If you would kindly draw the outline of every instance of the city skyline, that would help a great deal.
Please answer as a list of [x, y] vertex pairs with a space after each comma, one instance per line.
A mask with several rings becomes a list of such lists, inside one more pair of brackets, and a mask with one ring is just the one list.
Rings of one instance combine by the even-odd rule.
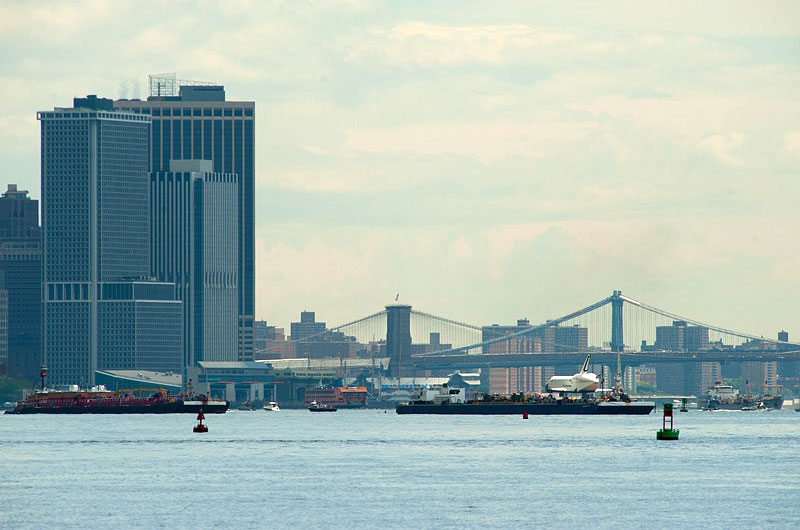
[[[800, 251], [793, 243], [800, 158], [800, 131], [792, 117], [800, 112], [797, 7], [792, 3], [728, 4], [723, 17], [710, 5], [670, 9], [630, 4], [623, 14], [585, 3], [533, 7], [524, 3], [394, 6], [352, 3], [232, 6], [186, 13], [177, 6], [163, 6], [163, 22], [153, 22], [146, 10], [98, 4], [92, 6], [57, 4], [30, 9], [2, 3], [2, 42], [14, 57], [4, 64], [0, 119], [0, 154], [7, 165], [2, 184], [15, 183], [39, 200], [39, 145], [35, 110], [68, 105], [72, 97], [93, 93], [109, 98], [147, 96], [146, 74], [164, 71], [225, 85], [231, 100], [256, 101], [256, 319], [286, 326], [301, 309], [311, 309], [334, 326], [379, 309], [399, 292], [402, 303], [467, 322], [512, 322], [524, 316], [538, 323], [603, 296], [613, 289], [690, 317], [772, 338], [782, 328], [800, 337], [794, 301], [800, 293]], [[104, 36], [109, 45], [87, 61], [74, 60], [89, 43], [73, 37], [83, 30]], [[124, 61], [106, 60], [117, 52]]]

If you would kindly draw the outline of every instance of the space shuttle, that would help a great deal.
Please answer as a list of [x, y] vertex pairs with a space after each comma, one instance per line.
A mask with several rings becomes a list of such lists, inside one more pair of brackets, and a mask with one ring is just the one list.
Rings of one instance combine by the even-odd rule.
[[577, 392], [586, 393], [596, 391], [599, 385], [599, 380], [596, 374], [589, 372], [590, 355], [587, 355], [580, 371], [572, 376], [554, 376], [550, 378], [546, 385], [547, 391], [558, 392]]

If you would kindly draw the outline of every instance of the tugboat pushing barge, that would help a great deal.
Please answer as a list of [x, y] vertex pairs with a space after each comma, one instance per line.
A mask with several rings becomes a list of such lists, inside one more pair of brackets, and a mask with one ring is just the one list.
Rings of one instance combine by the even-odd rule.
[[157, 414], [170, 413], [225, 413], [229, 406], [228, 402], [209, 398], [202, 394], [198, 396], [180, 395], [169, 395], [164, 388], [154, 389], [122, 390], [115, 392], [108, 391], [105, 386], [97, 386], [87, 390], [80, 390], [77, 385], [71, 385], [68, 391], [63, 391], [44, 389], [33, 393], [17, 403], [15, 408], [6, 411], [5, 414], [120, 414], [153, 413]]

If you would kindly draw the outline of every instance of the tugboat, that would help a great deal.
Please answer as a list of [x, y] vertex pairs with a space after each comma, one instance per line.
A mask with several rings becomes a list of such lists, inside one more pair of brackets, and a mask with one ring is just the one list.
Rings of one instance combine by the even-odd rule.
[[311, 412], [336, 412], [337, 408], [323, 403], [319, 403], [316, 401], [312, 401], [307, 408]]
[[707, 394], [700, 403], [703, 410], [736, 410], [749, 411], [769, 409], [775, 409], [779, 410], [782, 406], [783, 401], [783, 397], [779, 395], [774, 396], [770, 395], [760, 397], [755, 395], [751, 395], [749, 391], [749, 382], [746, 383], [746, 390], [744, 395], [740, 394], [738, 390], [729, 385], [724, 385], [720, 382], [716, 382], [713, 387], [709, 388]]

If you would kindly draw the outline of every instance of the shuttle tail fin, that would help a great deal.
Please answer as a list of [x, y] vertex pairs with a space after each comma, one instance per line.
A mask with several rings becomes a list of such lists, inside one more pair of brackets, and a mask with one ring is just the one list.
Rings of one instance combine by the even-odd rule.
[[584, 362], [581, 370], [580, 373], [585, 373], [589, 371], [590, 355], [587, 355], [587, 356]]

